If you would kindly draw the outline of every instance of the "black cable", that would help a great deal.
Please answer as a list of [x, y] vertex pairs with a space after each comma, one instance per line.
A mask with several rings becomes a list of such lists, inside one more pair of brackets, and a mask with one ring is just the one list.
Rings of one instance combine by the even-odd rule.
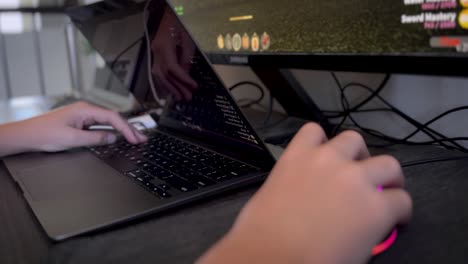
[[349, 111], [349, 102], [348, 102], [346, 97], [345, 96], [343, 88], [337, 76], [334, 72], [331, 72], [331, 74], [337, 85], [340, 91], [340, 97], [341, 103], [344, 113], [344, 115], [342, 119], [338, 125], [334, 128], [331, 135], [334, 136], [336, 136], [338, 132], [345, 122], [350, 114]]
[[118, 54], [112, 61], [110, 65], [110, 69], [113, 70], [115, 66], [115, 65], [121, 57], [136, 45], [141, 42], [144, 38], [144, 35], [133, 42], [127, 47]]
[[[350, 119], [354, 124], [358, 128], [362, 131], [368, 134], [386, 141], [392, 142], [388, 144], [372, 144], [368, 147], [384, 148], [399, 144], [410, 145], [432, 145], [435, 143], [440, 143], [449, 142], [451, 143], [458, 140], [464, 140], [464, 138], [452, 138], [438, 139], [430, 141], [420, 142], [414, 142], [400, 139], [389, 136], [379, 131], [364, 127], [358, 124], [351, 115]], [[458, 148], [458, 147], [441, 144], [440, 145], [447, 149], [456, 150], [466, 152], [463, 148]]]
[[[454, 108], [444, 112], [441, 114], [433, 118], [427, 122], [423, 124], [423, 127], [427, 127], [431, 124], [452, 113], [457, 112], [464, 110], [468, 110], [468, 106], [464, 106], [460, 107]], [[412, 137], [418, 133], [420, 131], [419, 128], [405, 138], [406, 139], [408, 139]]]
[[[249, 81], [245, 81], [237, 83], [229, 88], [230, 92], [236, 89], [241, 86], [248, 85], [250, 85], [256, 87], [260, 91], [260, 95], [258, 99], [253, 100], [246, 104], [241, 106], [241, 107], [245, 108], [250, 107], [254, 105], [260, 105], [260, 102], [264, 99], [265, 95], [265, 93], [262, 87], [258, 84], [254, 82]], [[267, 124], [270, 120], [272, 116], [274, 103], [274, 99], [270, 92], [269, 95], [269, 103], [266, 117], [264, 121], [263, 122], [263, 126], [258, 129], [263, 129], [271, 126]], [[280, 123], [287, 119], [288, 118], [284, 118], [274, 125], [275, 126]]]
[[[414, 119], [410, 117], [394, 106], [387, 101], [379, 95], [374, 96], [377, 98], [390, 108], [393, 112], [417, 128], [416, 133], [420, 131], [427, 135], [435, 141], [440, 140], [435, 136], [437, 136], [443, 139], [448, 139], [446, 140], [438, 141], [441, 145], [447, 148], [452, 149], [450, 145], [445, 144], [442, 142], [448, 142], [454, 145], [458, 149], [462, 151], [467, 152], [468, 150], [456, 142], [449, 139], [444, 135], [420, 123]], [[350, 83], [343, 88], [346, 89], [353, 86], [359, 87], [365, 89], [370, 92], [372, 89], [365, 85], [357, 83]], [[397, 139], [396, 140], [403, 144], [408, 143], [407, 138]], [[361, 127], [351, 116], [350, 119], [358, 128]]]
[[[351, 83], [342, 88], [341, 85], [335, 73], [331, 73], [336, 82], [340, 90], [342, 107], [343, 107], [345, 116], [340, 124], [336, 130], [340, 128], [346, 119], [349, 118], [358, 128], [362, 128], [354, 119], [351, 115], [351, 111], [349, 109], [349, 102], [344, 92], [348, 88], [353, 86], [357, 86], [365, 89], [372, 93], [370, 97], [376, 97], [390, 107], [391, 111], [399, 115], [417, 128], [422, 131], [436, 141], [438, 139], [432, 135], [431, 132], [443, 138], [447, 138], [445, 136], [429, 128], [423, 127], [423, 125], [418, 122], [405, 114], [401, 111], [389, 103], [377, 94], [375, 94], [373, 90], [367, 86], [359, 83]], [[391, 140], [390, 141], [391, 137], [386, 136], [387, 140], [396, 144], [407, 143], [399, 139]], [[453, 141], [446, 140], [458, 147], [454, 149], [458, 149], [462, 151], [466, 151], [466, 149]], [[441, 143], [446, 141], [440, 141], [440, 144], [449, 149], [453, 149], [454, 147]], [[364, 131], [375, 136], [378, 136], [365, 129], [361, 129]], [[431, 131], [427, 133], [426, 129]]]
[[[368, 128], [362, 126], [356, 125], [360, 130], [368, 134], [386, 141], [391, 142], [390, 144], [372, 144], [368, 145], [369, 147], [380, 148], [384, 148], [389, 147], [400, 144], [409, 145], [434, 145], [432, 144], [437, 143], [466, 140], [464, 139], [466, 138], [452, 138], [440, 139], [429, 141], [416, 142], [408, 141], [404, 141], [384, 134], [379, 131]], [[457, 147], [451, 146], [443, 146], [444, 148], [452, 150], [456, 150], [464, 152], [467, 152]], [[353, 122], [358, 123], [354, 120], [353, 118]]]
[[[364, 132], [373, 136], [387, 141], [392, 142], [392, 144], [386, 144], [384, 145], [380, 144], [374, 145], [372, 144], [368, 145], [369, 147], [380, 148], [388, 147], [399, 144], [412, 145], [420, 145], [424, 146], [427, 145], [431, 145], [435, 143], [438, 143], [452, 141], [468, 141], [468, 137], [456, 137], [452, 138], [440, 139], [429, 141], [411, 142], [413, 141], [405, 141], [391, 137], [380, 132], [369, 128], [367, 128], [360, 126], [359, 129]], [[448, 146], [449, 147], [444, 147], [449, 149], [460, 150], [459, 148]]]
[[252, 99], [244, 98], [237, 101], [238, 105], [242, 108], [246, 108], [251, 107], [255, 105], [261, 108], [266, 111], [267, 111], [266, 107], [259, 102], [254, 102]]
[[[348, 111], [352, 112], [360, 108], [369, 102], [373, 99], [380, 94], [380, 93], [385, 87], [389, 80], [391, 76], [390, 74], [386, 74], [383, 80], [376, 90], [373, 90], [373, 91], [370, 96], [365, 99], [360, 103], [355, 106]], [[346, 86], [344, 87], [343, 88], [343, 93], [346, 89]], [[338, 80], [336, 76], [336, 74], [334, 74], [334, 75], [337, 81]]]
[[[121, 57], [136, 45], [141, 42], [144, 38], [144, 36], [140, 37], [140, 38], [133, 42], [127, 47], [118, 54], [112, 61], [110, 65], [110, 70], [113, 72], [115, 65]], [[106, 90], [108, 86], [110, 90], [110, 85], [112, 80], [113, 79], [111, 78], [115, 76], [111, 74], [107, 80], [106, 86]]]
[[[392, 110], [387, 108], [374, 108], [370, 109], [366, 109], [358, 110], [353, 111], [353, 113], [360, 113], [379, 112], [392, 112]], [[323, 110], [321, 111], [325, 113], [336, 114], [334, 115], [326, 115], [327, 118], [332, 119], [343, 117], [346, 113], [342, 111], [335, 111], [327, 110]]]
[[249, 107], [256, 104], [260, 103], [264, 98], [265, 97], [265, 93], [262, 87], [258, 84], [254, 82], [248, 81], [244, 81], [235, 84], [229, 88], [229, 91], [232, 91], [240, 87], [245, 85], [249, 85], [257, 88], [260, 93], [260, 97], [254, 100], [253, 100], [247, 104], [242, 106], [243, 107]]
[[435, 158], [422, 160], [406, 162], [402, 163], [401, 165], [403, 168], [408, 167], [426, 164], [439, 162], [452, 161], [464, 159], [468, 159], [468, 155], [460, 155], [462, 156], [443, 157], [439, 158]]
[[[462, 106], [464, 107], [459, 107], [451, 109], [440, 114], [422, 125], [422, 127], [427, 127], [431, 124], [452, 113], [457, 112], [464, 110], [468, 110], [468, 106]], [[415, 142], [418, 143], [424, 143], [428, 144], [447, 141], [464, 141], [468, 140], [468, 138], [464, 137], [456, 137], [452, 138], [448, 138], [440, 140], [429, 141], [425, 142]], [[405, 141], [417, 134], [420, 130], [420, 128], [419, 128], [401, 140]], [[392, 145], [394, 144], [389, 144], [385, 145], [381, 145], [381, 147], [387, 147]]]
[[349, 116], [353, 112], [357, 111], [363, 106], [379, 95], [379, 94], [385, 87], [389, 80], [391, 76], [390, 74], [386, 74], [382, 82], [375, 91], [371, 89], [372, 91], [371, 95], [367, 97], [362, 101], [355, 106], [350, 109], [350, 105], [345, 95], [345, 91], [347, 86], [343, 87], [340, 82], [335, 72], [330, 72], [339, 89], [340, 93], [341, 102], [343, 109], [343, 113], [340, 114], [333, 117], [326, 117], [329, 118], [338, 118], [342, 116], [343, 118], [339, 124], [335, 127], [332, 133], [333, 136], [337, 134], [337, 133], [346, 121]]

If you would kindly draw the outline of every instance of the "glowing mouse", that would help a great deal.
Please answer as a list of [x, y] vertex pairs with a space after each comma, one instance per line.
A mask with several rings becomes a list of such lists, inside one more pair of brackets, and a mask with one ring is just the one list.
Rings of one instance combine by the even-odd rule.
[[[385, 240], [379, 244], [373, 247], [372, 252], [372, 256], [375, 256], [382, 253], [388, 249], [389, 247], [395, 243], [397, 236], [397, 229], [395, 228]], [[378, 187], [378, 191], [382, 192], [384, 187], [380, 186]]]

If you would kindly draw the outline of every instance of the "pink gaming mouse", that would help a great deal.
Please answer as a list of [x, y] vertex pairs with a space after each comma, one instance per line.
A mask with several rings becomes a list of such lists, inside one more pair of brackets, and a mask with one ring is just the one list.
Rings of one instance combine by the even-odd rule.
[[[395, 243], [397, 235], [397, 228], [395, 228], [389, 235], [386, 239], [385, 239], [379, 244], [373, 247], [372, 252], [372, 256], [375, 256], [382, 253], [388, 249], [389, 247]], [[383, 191], [383, 187], [379, 185], [378, 189], [379, 191]]]

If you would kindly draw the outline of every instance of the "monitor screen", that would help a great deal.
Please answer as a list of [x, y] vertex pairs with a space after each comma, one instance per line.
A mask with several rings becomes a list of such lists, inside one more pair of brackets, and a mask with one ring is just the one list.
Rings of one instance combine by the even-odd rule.
[[[393, 73], [453, 76], [468, 77], [468, 0], [285, 0], [168, 0], [180, 18], [214, 64], [237, 64], [250, 66], [267, 87], [272, 91], [287, 111], [305, 117], [309, 111], [309, 102], [289, 100], [295, 96], [301, 98], [306, 96], [298, 96], [302, 88], [293, 89], [291, 79], [276, 69], [294, 68], [336, 71]], [[288, 78], [284, 85], [280, 82]]]
[[465, 56], [468, 51], [468, 1], [464, 0], [320, 0], [259, 0], [255, 1], [241, 0], [200, 0], [196, 1], [182, 0], [170, 0], [176, 11], [201, 46], [207, 52], [224, 53], [244, 53], [253, 54], [257, 53], [328, 54], [388, 54], [392, 55], [419, 54], [433, 56]]

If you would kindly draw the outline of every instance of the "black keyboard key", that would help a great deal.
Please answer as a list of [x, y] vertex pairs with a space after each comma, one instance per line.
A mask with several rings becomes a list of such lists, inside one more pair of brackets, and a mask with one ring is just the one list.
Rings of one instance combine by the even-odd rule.
[[194, 190], [198, 188], [194, 185], [176, 176], [171, 176], [173, 177], [166, 178], [165, 180], [169, 185], [178, 190], [182, 192], [188, 192]]
[[215, 182], [220, 182], [225, 181], [231, 178], [231, 176], [226, 173], [222, 171], [215, 171], [210, 173], [209, 173], [205, 175], [207, 177], [211, 179], [217, 181]]
[[142, 163], [138, 166], [141, 168], [145, 170], [151, 168], [153, 165], [147, 162], [143, 162], [145, 163]]
[[151, 189], [152, 192], [157, 194], [159, 197], [164, 198], [170, 198], [171, 196], [171, 194], [165, 190], [161, 188], [157, 187], [153, 187], [155, 188]]
[[153, 189], [157, 187], [158, 186], [156, 186], [150, 182], [146, 182], [145, 185], [145, 186], [148, 190], [153, 191]]
[[145, 184], [147, 182], [144, 177], [138, 177], [137, 176], [136, 181], [142, 184]]
[[155, 170], [151, 172], [153, 176], [154, 176], [160, 179], [165, 179], [172, 176], [169, 172], [159, 167], [156, 167], [156, 170]]
[[185, 177], [184, 178], [192, 183], [197, 185], [200, 187], [206, 187], [215, 184], [216, 182], [206, 177], [204, 177], [195, 173], [191, 173]]
[[155, 178], [154, 178], [149, 181], [149, 182], [154, 185], [156, 186], [160, 186], [167, 183], [165, 183], [165, 182], [159, 179]]
[[222, 182], [228, 180], [232, 178], [230, 175], [226, 174], [216, 177], [215, 181], [216, 180], [218, 182]]
[[199, 169], [198, 168], [198, 172], [201, 174], [205, 175], [215, 173], [217, 172], [217, 170], [211, 167], [204, 167]]
[[136, 170], [134, 171], [128, 172], [127, 175], [131, 176], [133, 178], [142, 177], [146, 176], [146, 173], [141, 170]]
[[170, 186], [164, 183], [162, 184], [161, 184], [158, 186], [164, 190], [170, 190], [171, 189]]
[[255, 168], [248, 166], [244, 166], [246, 167], [242, 167], [236, 171], [238, 172], [238, 173], [242, 175], [245, 175], [249, 173], [257, 172], [258, 170]]

